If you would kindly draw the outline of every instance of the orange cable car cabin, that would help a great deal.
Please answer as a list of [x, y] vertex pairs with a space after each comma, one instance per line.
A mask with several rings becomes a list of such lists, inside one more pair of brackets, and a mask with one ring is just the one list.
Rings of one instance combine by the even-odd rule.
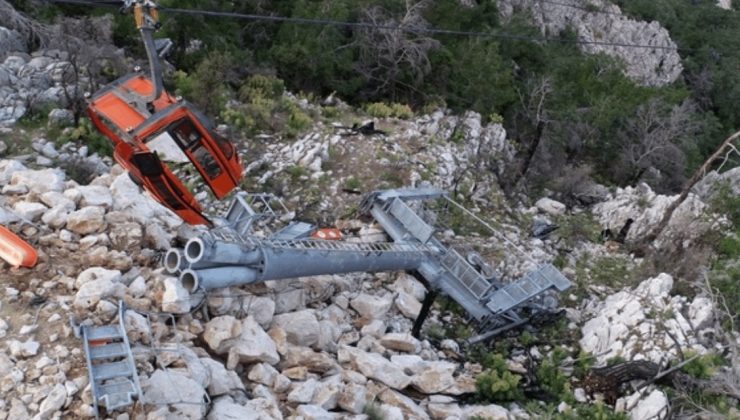
[[96, 128], [114, 143], [114, 159], [127, 170], [134, 181], [153, 195], [155, 199], [173, 211], [189, 224], [210, 224], [197, 200], [170, 168], [160, 160], [156, 145], [162, 142], [174, 143], [195, 168], [216, 197], [221, 199], [238, 186], [242, 173], [240, 162], [234, 146], [214, 131], [209, 120], [190, 104], [165, 92], [151, 102], [146, 101], [153, 96], [155, 88], [151, 80], [139, 73], [134, 73], [117, 80], [93, 96], [89, 102], [88, 113]]

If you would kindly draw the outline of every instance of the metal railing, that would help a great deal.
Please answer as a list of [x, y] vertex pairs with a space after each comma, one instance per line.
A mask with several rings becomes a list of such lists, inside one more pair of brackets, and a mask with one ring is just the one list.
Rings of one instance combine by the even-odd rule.
[[487, 280], [461, 256], [458, 252], [453, 249], [449, 249], [447, 253], [441, 257], [440, 261], [443, 267], [467, 289], [472, 294], [478, 299], [482, 299], [492, 287], [491, 283]]

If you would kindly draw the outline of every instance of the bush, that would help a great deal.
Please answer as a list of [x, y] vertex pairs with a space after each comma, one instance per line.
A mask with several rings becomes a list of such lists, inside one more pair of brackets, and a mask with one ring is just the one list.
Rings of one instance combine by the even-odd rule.
[[271, 75], [262, 75], [259, 74], [248, 77], [239, 90], [239, 99], [244, 102], [252, 102], [256, 98], [261, 98], [278, 99], [283, 95], [285, 88], [283, 80]]
[[611, 287], [615, 287], [632, 286], [633, 280], [639, 274], [631, 266], [631, 260], [628, 256], [620, 255], [604, 256], [585, 262], [590, 270], [587, 275], [582, 261], [579, 261], [579, 267], [577, 267], [578, 277], [583, 279], [590, 278], [590, 284], [604, 285]]
[[367, 416], [369, 420], [383, 420], [384, 418], [383, 414], [378, 404], [374, 402], [370, 402], [365, 405], [363, 409], [363, 413]]
[[368, 104], [364, 107], [365, 110], [370, 116], [378, 118], [387, 118], [393, 115], [393, 109], [389, 106], [381, 102], [374, 103]]
[[555, 223], [560, 227], [556, 232], [565, 242], [568, 247], [572, 247], [579, 242], [586, 241], [598, 243], [601, 230], [599, 222], [589, 213], [583, 211], [582, 213], [560, 216], [555, 219]]
[[173, 79], [176, 93], [193, 102], [205, 112], [211, 115], [218, 115], [223, 109], [230, 91], [228, 84], [231, 76], [230, 72], [234, 62], [233, 55], [223, 51], [212, 51], [200, 61], [194, 71], [189, 74], [182, 71], [174, 72]]
[[567, 356], [567, 352], [562, 347], [556, 347], [547, 358], [543, 360], [537, 370], [537, 376], [538, 382], [543, 390], [556, 397], [562, 400], [566, 400], [571, 403], [573, 402], [568, 377], [560, 371], [560, 365]]
[[508, 370], [506, 359], [502, 356], [498, 354], [489, 354], [485, 361], [485, 366], [487, 370], [480, 374], [476, 379], [476, 394], [482, 401], [493, 402], [521, 400], [523, 397], [523, 392], [518, 386], [522, 376], [513, 373]]
[[388, 104], [381, 102], [377, 102], [364, 105], [364, 110], [371, 116], [377, 118], [386, 118], [393, 117], [401, 119], [409, 119], [413, 117], [414, 113], [408, 105], [397, 103]]
[[346, 183], [345, 188], [349, 190], [358, 190], [361, 188], [361, 184], [360, 180], [354, 177], [349, 177], [351, 178], [348, 178]]
[[308, 170], [305, 167], [298, 165], [294, 166], [292, 166], [286, 169], [287, 172], [290, 176], [293, 181], [295, 181], [304, 176], [308, 174]]
[[393, 103], [391, 106], [393, 116], [400, 119], [409, 119], [413, 117], [414, 113], [408, 105], [403, 104]]
[[313, 122], [310, 116], [309, 116], [296, 106], [296, 107], [291, 108], [290, 113], [288, 117], [287, 124], [287, 134], [292, 137], [295, 137], [304, 131], [312, 126]]
[[78, 126], [72, 129], [65, 130], [58, 138], [56, 142], [59, 145], [69, 142], [82, 142], [88, 146], [90, 153], [97, 153], [102, 156], [112, 156], [114, 148], [112, 141], [103, 135], [95, 129], [91, 121], [87, 118], [82, 118], [79, 122]]
[[[701, 379], [710, 379], [715, 374], [717, 370], [723, 363], [722, 357], [713, 353], [709, 353], [698, 357], [685, 365], [681, 369], [682, 371], [694, 377]], [[695, 355], [688, 351], [684, 356], [688, 359]]]

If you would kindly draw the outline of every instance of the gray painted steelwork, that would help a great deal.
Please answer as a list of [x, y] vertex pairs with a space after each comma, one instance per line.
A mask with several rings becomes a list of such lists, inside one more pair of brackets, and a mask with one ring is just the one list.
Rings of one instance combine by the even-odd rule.
[[105, 406], [108, 413], [117, 409], [131, 405], [135, 400], [140, 398], [142, 394], [138, 376], [125, 328], [125, 305], [120, 300], [118, 314], [119, 320], [117, 324], [102, 326], [82, 326], [81, 331], [92, 392], [96, 418], [98, 418], [98, 409], [100, 405]]
[[[168, 272], [179, 272], [182, 285], [192, 292], [274, 280], [326, 274], [406, 270], [419, 273], [431, 288], [445, 293], [458, 302], [479, 325], [484, 332], [481, 336], [521, 325], [533, 312], [554, 310], [552, 299], [538, 299], [552, 290], [562, 291], [570, 287], [570, 282], [551, 264], [543, 264], [522, 278], [505, 284], [492, 274], [489, 266], [476, 254], [467, 259], [435, 238], [438, 228], [426, 221], [437, 219], [436, 215], [429, 217], [429, 210], [421, 210], [421, 202], [429, 200], [446, 200], [457, 206], [444, 191], [434, 188], [408, 188], [373, 192], [363, 200], [360, 209], [378, 222], [394, 242], [384, 243], [359, 243], [306, 239], [313, 227], [305, 223], [290, 225], [269, 238], [260, 238], [251, 233], [252, 223], [255, 219], [276, 216], [269, 204], [272, 196], [238, 194], [227, 214], [228, 226], [212, 230], [188, 241], [183, 254], [171, 250], [164, 259]], [[249, 198], [263, 205], [260, 211], [251, 208]]]

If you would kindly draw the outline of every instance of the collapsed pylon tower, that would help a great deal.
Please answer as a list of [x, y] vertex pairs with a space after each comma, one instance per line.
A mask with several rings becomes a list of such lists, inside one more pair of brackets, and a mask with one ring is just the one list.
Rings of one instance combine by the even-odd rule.
[[[494, 273], [476, 253], [466, 258], [437, 238], [439, 214], [429, 202], [441, 202], [462, 211], [465, 217], [472, 218], [490, 227], [450, 198], [446, 192], [435, 188], [408, 188], [377, 191], [366, 196], [359, 208], [362, 212], [373, 217], [391, 238], [391, 242], [360, 243], [310, 238], [316, 227], [305, 222], [294, 222], [267, 237], [255, 235], [253, 227], [257, 221], [271, 218], [276, 215], [269, 204], [273, 196], [242, 193], [236, 196], [226, 215], [226, 223], [189, 240], [183, 250], [169, 249], [164, 261], [167, 271], [178, 276], [183, 286], [191, 292], [257, 283], [269, 280], [287, 279], [313, 275], [404, 270], [423, 280], [429, 289], [447, 294], [462, 306], [478, 326], [481, 334], [471, 341], [479, 341], [522, 324], [536, 314], [555, 311], [558, 302], [550, 291], [562, 292], [572, 285], [552, 264], [542, 264], [524, 276], [506, 283]], [[260, 205], [258, 211], [253, 207], [256, 202]], [[431, 302], [425, 302], [427, 309]]]

